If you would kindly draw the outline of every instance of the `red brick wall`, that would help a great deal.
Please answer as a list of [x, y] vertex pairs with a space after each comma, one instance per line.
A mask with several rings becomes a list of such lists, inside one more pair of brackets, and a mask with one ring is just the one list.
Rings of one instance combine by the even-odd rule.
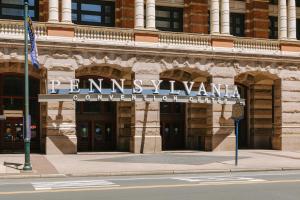
[[134, 28], [134, 4], [135, 0], [116, 0], [115, 7], [115, 21], [116, 27], [129, 28]]
[[43, 22], [47, 22], [48, 20], [48, 0], [40, 0], [39, 3], [39, 21]]
[[198, 33], [208, 33], [208, 0], [185, 0], [184, 15], [184, 30], [185, 32]]
[[269, 36], [269, 1], [267, 0], [250, 0], [252, 1], [246, 3], [246, 24], [245, 35], [248, 37], [264, 38], [268, 38]]

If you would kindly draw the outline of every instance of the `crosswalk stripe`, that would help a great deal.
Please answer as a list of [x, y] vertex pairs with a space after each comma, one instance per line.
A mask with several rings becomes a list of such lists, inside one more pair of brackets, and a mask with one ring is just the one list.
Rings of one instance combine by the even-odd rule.
[[259, 179], [246, 177], [174, 177], [173, 180], [178, 180], [190, 182], [226, 182], [243, 181], [263, 181], [263, 179]]
[[76, 181], [68, 181], [50, 182], [33, 182], [32, 185], [33, 186], [35, 190], [49, 190], [56, 189], [75, 188], [80, 188], [99, 187], [116, 186], [120, 186], [118, 185], [117, 185], [112, 182], [104, 180], [85, 180], [83, 181], [80, 180]]

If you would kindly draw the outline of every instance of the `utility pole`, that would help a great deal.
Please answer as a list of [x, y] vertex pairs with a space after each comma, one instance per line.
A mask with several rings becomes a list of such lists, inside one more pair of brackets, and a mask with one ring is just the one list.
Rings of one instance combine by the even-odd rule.
[[25, 63], [24, 69], [25, 91], [25, 109], [23, 129], [24, 131], [24, 143], [25, 157], [25, 161], [23, 169], [25, 171], [31, 171], [32, 169], [31, 163], [30, 160], [30, 133], [31, 129], [30, 124], [29, 105], [29, 84], [28, 65], [28, 24], [27, 20], [28, 14], [28, 0], [24, 0], [24, 47], [25, 45], [24, 53], [25, 59], [24, 57]]

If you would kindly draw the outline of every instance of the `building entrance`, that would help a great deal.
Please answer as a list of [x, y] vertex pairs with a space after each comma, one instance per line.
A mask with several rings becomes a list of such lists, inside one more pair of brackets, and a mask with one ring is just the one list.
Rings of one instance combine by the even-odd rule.
[[[0, 121], [0, 151], [7, 153], [20, 153], [24, 151], [23, 130], [23, 119], [24, 97], [24, 80], [23, 76], [19, 75], [5, 74], [0, 74], [0, 114], [6, 116], [6, 119]], [[37, 100], [37, 96], [39, 93], [39, 79], [30, 78], [30, 106], [29, 104], [31, 119], [31, 151], [35, 152], [39, 151], [40, 144], [39, 129], [39, 104]]]
[[245, 149], [250, 147], [251, 145], [250, 140], [251, 142], [250, 134], [248, 114], [248, 98], [248, 89], [247, 87], [242, 85], [238, 85], [239, 93], [241, 97], [241, 98], [245, 99], [246, 106], [244, 106], [244, 118], [240, 120], [239, 127], [239, 148], [243, 148]]
[[[78, 151], [108, 151], [115, 150], [116, 144], [116, 137], [115, 118], [116, 120], [115, 111], [115, 102], [88, 102], [86, 103], [77, 103], [77, 107], [79, 107], [81, 111], [77, 111], [77, 131], [78, 147]], [[87, 107], [93, 108], [93, 112], [87, 112]]]
[[[77, 147], [79, 152], [94, 151], [112, 151], [116, 149], [116, 102], [76, 102], [76, 114], [77, 134], [77, 138], [78, 142]], [[91, 77], [80, 77], [80, 87], [83, 88], [87, 87], [89, 83], [88, 80]], [[109, 88], [110, 82], [103, 80], [103, 88]], [[93, 77], [95, 80], [99, 77]]]
[[180, 150], [185, 148], [185, 104], [183, 103], [160, 103], [160, 118], [161, 128], [160, 132], [162, 139], [162, 150]]

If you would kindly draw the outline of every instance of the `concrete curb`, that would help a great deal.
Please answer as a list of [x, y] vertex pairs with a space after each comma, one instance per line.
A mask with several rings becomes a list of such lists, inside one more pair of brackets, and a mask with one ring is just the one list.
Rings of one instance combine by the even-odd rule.
[[41, 174], [31, 173], [7, 174], [0, 174], [0, 179], [13, 179], [36, 178], [52, 178], [73, 177], [90, 177], [113, 176], [119, 176], [142, 175], [161, 175], [184, 174], [193, 174], [202, 173], [200, 174], [209, 173], [227, 173], [250, 172], [256, 172], [279, 171], [296, 171], [300, 170], [300, 167], [293, 168], [291, 167], [282, 167], [278, 168], [233, 168], [229, 169], [207, 170], [202, 169], [196, 170], [168, 170], [146, 171], [129, 171], [111, 172], [89, 173], [64, 174]]

